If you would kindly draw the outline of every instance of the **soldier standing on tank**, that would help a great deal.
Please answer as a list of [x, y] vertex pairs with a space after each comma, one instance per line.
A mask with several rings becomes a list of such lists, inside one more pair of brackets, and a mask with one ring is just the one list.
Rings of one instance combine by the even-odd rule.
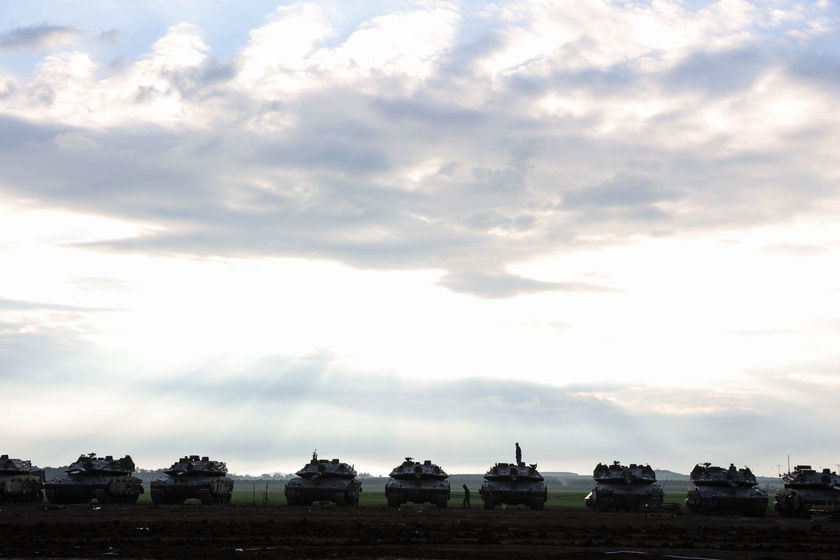
[[464, 491], [463, 508], [467, 509], [471, 509], [470, 502], [470, 491], [465, 483], [463, 486]]
[[515, 444], [515, 451], [517, 467], [522, 465], [522, 454], [520, 446], [518, 442], [516, 443]]

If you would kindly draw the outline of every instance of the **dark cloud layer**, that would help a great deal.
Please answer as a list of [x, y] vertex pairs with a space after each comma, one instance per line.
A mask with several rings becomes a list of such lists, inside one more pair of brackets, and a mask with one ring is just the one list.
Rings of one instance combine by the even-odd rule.
[[[140, 85], [132, 95], [140, 107], [174, 97], [196, 109], [215, 107], [215, 126], [208, 128], [146, 126], [54, 129], [27, 120], [4, 118], [4, 191], [38, 198], [42, 203], [161, 226], [155, 235], [97, 244], [113, 250], [236, 256], [317, 256], [356, 266], [386, 269], [442, 269], [444, 287], [494, 299], [534, 292], [580, 290], [588, 287], [562, 279], [539, 281], [508, 274], [507, 267], [573, 249], [584, 239], [604, 239], [786, 219], [785, 213], [818, 205], [821, 198], [836, 196], [836, 188], [814, 175], [798, 179], [811, 185], [809, 195], [797, 197], [785, 181], [792, 173], [778, 153], [787, 149], [786, 139], [738, 154], [714, 149], [731, 131], [709, 144], [669, 145], [668, 138], [694, 134], [696, 103], [745, 103], [759, 79], [779, 70], [820, 84], [836, 59], [810, 56], [806, 42], [788, 57], [814, 61], [781, 68], [777, 44], [759, 35], [737, 48], [691, 51], [666, 71], [647, 71], [623, 58], [610, 65], [562, 66], [601, 46], [596, 37], [582, 36], [488, 84], [480, 74], [482, 61], [508, 44], [501, 34], [489, 33], [442, 55], [430, 76], [415, 87], [383, 75], [378, 86], [358, 88], [322, 75], [323, 84], [302, 96], [259, 101], [232, 86], [245, 70], [242, 58], [222, 62], [209, 55], [199, 65], [161, 67], [158, 77], [167, 85]], [[626, 97], [640, 103], [650, 96], [687, 96], [671, 110], [646, 121], [617, 123], [643, 127], [638, 134], [614, 134], [601, 138], [593, 131], [615, 117], [602, 110]], [[592, 108], [581, 116], [541, 113], [535, 109], [545, 95], [585, 99]], [[7, 33], [2, 39], [7, 46], [37, 45], [39, 38], [77, 30], [44, 24]], [[24, 95], [40, 96], [46, 106], [57, 102], [47, 83], [31, 86]], [[81, 135], [99, 148], [69, 150], [61, 135]], [[289, 123], [276, 130], [257, 125], [275, 120]], [[775, 207], [765, 203], [782, 195], [789, 200]], [[756, 186], [756, 169], [770, 179]], [[638, 161], [654, 162], [651, 168], [634, 167]], [[124, 64], [112, 71], [127, 73], [131, 67]]]
[[[247, 375], [220, 375], [217, 368], [198, 371], [167, 384], [140, 386], [142, 400], [154, 399], [160, 406], [176, 414], [185, 442], [193, 434], [201, 439], [201, 428], [189, 417], [190, 409], [178, 418], [176, 403], [199, 401], [218, 416], [231, 418], [228, 434], [219, 433], [213, 445], [229, 454], [236, 449], [242, 461], [254, 460], [265, 450], [279, 463], [297, 467], [296, 460], [303, 464], [312, 448], [360, 465], [389, 464], [407, 454], [428, 453], [441, 462], [473, 465], [474, 473], [506, 458], [513, 441], [522, 442], [529, 460], [538, 461], [543, 469], [555, 471], [569, 470], [568, 463], [620, 460], [652, 463], [655, 467], [687, 472], [699, 460], [733, 461], [752, 464], [758, 472], [771, 473], [770, 465], [755, 465], [753, 457], [770, 455], [775, 442], [752, 438], [747, 446], [741, 438], [720, 437], [732, 433], [769, 433], [781, 429], [786, 420], [772, 411], [779, 403], [765, 397], [754, 398], [755, 409], [716, 410], [698, 414], [662, 414], [580, 395], [595, 392], [620, 398], [625, 391], [657, 392], [642, 384], [589, 385], [582, 383], [562, 388], [526, 381], [471, 378], [431, 383], [382, 374], [361, 377], [336, 370], [329, 353], [294, 358], [277, 356], [247, 365]], [[475, 442], [472, 431], [459, 435], [453, 428], [467, 423], [494, 437]], [[359, 416], [382, 417], [373, 428], [354, 428]], [[802, 454], [819, 439], [804, 437], [807, 442], [791, 447]], [[294, 420], [308, 426], [304, 431], [287, 429], [284, 424]], [[713, 457], [697, 457], [697, 452], [714, 448]], [[688, 391], [683, 397], [688, 404], [696, 401]], [[420, 425], [424, 433], [406, 434]], [[463, 457], [465, 448], [478, 456]], [[239, 413], [246, 402], [249, 414]], [[160, 445], [178, 445], [177, 439]], [[235, 459], [228, 462], [236, 470]]]
[[83, 33], [80, 29], [72, 26], [62, 25], [52, 25], [45, 22], [41, 24], [15, 28], [0, 35], [0, 50], [37, 49], [43, 49], [65, 42], [74, 36]]
[[733, 49], [718, 51], [704, 51], [693, 53], [671, 71], [665, 79], [667, 87], [676, 91], [704, 92], [710, 96], [724, 98], [750, 89], [754, 82], [764, 74], [770, 65], [766, 59], [768, 54], [757, 47]]

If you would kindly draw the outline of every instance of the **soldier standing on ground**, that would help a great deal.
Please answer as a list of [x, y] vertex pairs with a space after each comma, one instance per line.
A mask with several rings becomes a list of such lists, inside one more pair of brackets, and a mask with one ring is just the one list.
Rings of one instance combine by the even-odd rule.
[[516, 461], [518, 467], [522, 464], [522, 454], [521, 449], [518, 442], [515, 445], [515, 449]]
[[466, 484], [463, 485], [464, 493], [463, 508], [467, 508], [471, 509], [470, 502], [470, 492]]

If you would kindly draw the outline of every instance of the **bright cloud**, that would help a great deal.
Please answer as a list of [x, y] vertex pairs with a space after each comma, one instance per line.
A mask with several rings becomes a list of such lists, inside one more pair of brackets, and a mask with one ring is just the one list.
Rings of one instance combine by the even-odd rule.
[[[206, 413], [209, 402], [231, 421], [226, 431], [199, 453], [223, 456], [236, 448], [240, 473], [265, 468], [269, 453], [291, 471], [313, 448], [384, 472], [409, 451], [383, 444], [435, 411], [427, 432], [410, 441], [451, 472], [479, 471], [499, 458], [485, 436], [488, 425], [506, 425], [493, 439], [533, 437], [529, 444], [547, 469], [588, 471], [595, 462], [618, 457], [640, 438], [690, 439], [690, 450], [663, 449], [641, 459], [683, 472], [720, 441], [702, 441], [707, 426], [735, 422], [753, 429], [814, 435], [797, 448], [805, 462], [833, 465], [810, 418], [829, 421], [833, 408], [819, 393], [836, 384], [835, 349], [840, 303], [833, 273], [840, 242], [835, 224], [838, 202], [838, 10], [831, 2], [664, 1], [644, 2], [375, 3], [302, 3], [195, 14], [183, 3], [133, 8], [131, 19], [107, 9], [54, 10], [54, 19], [16, 7], [0, 38], [0, 193], [0, 291], [0, 357], [18, 413], [27, 407], [28, 384], [39, 384], [37, 437], [13, 442], [42, 464], [70, 459], [38, 456], [57, 423], [90, 394], [100, 403], [97, 419], [82, 414], [68, 457], [120, 439], [101, 427], [101, 418], [153, 417], [148, 427], [160, 429]], [[189, 430], [160, 450], [160, 437], [140, 441], [131, 453], [144, 467], [165, 465], [203, 434]], [[299, 435], [312, 411], [378, 437], [350, 448], [327, 429]], [[754, 449], [730, 448], [733, 463], [757, 462], [757, 472], [779, 462], [779, 449], [757, 441]], [[581, 457], [551, 452], [559, 430]], [[587, 420], [594, 416], [615, 424], [607, 434]], [[772, 412], [781, 406], [810, 413], [791, 417]], [[241, 435], [269, 444], [253, 450]]]

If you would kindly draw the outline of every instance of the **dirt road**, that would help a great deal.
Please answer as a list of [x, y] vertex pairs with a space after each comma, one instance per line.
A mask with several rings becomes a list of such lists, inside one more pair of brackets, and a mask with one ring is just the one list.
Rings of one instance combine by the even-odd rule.
[[350, 508], [324, 507], [292, 508], [284, 505], [176, 506], [133, 505], [75, 506], [50, 510], [46, 505], [2, 506], [0, 513], [0, 557], [78, 558], [103, 557], [142, 558], [327, 558], [383, 559], [406, 558], [431, 559], [512, 558], [519, 560], [553, 557], [589, 559], [644, 559], [683, 557], [735, 560], [803, 559], [834, 560], [840, 556], [840, 524], [784, 519], [769, 511], [767, 518], [707, 517], [685, 514], [680, 517], [646, 517], [642, 514], [594, 513], [587, 510], [557, 507], [535, 512], [520, 506], [493, 510], [404, 506], [398, 510], [383, 506]]

